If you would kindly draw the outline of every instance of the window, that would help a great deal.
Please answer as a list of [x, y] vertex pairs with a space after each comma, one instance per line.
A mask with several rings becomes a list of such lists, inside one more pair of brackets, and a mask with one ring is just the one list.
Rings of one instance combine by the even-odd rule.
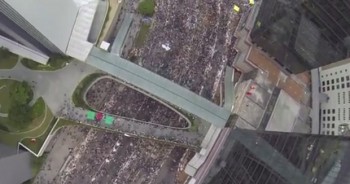
[[332, 119], [332, 121], [335, 121], [335, 116], [333, 116]]
[[330, 87], [328, 85], [327, 87], [327, 91], [330, 91]]
[[328, 86], [330, 83], [328, 79], [326, 83], [327, 83]]
[[[345, 88], [345, 84], [343, 83], [341, 85], [343, 90]], [[327, 86], [327, 88], [328, 88], [328, 87]]]
[[341, 82], [344, 82], [344, 77], [341, 77]]
[[327, 124], [327, 128], [330, 128], [330, 124]]
[[340, 85], [337, 85], [337, 89], [341, 88], [340, 87]]
[[333, 122], [331, 127], [334, 128], [335, 128], [335, 124]]
[[350, 80], [350, 76], [346, 76], [346, 80], [349, 81]]
[[329, 131], [327, 131], [326, 134], [329, 135]]
[[326, 85], [325, 84], [325, 81], [322, 81], [322, 86]]
[[[332, 109], [332, 113], [335, 114], [335, 109]], [[350, 92], [350, 91], [349, 90], [349, 92]], [[349, 94], [350, 96], [350, 93]]]
[[330, 114], [331, 112], [330, 108], [329, 110], [328, 108], [327, 113]]
[[326, 114], [326, 110], [324, 108], [323, 110], [323, 114]]
[[322, 118], [324, 122], [326, 119], [325, 117]]
[[347, 88], [350, 88], [350, 82], [347, 83]]
[[339, 78], [336, 78], [336, 82], [339, 83]]
[[331, 135], [334, 135], [334, 131], [331, 131]]
[[322, 127], [325, 128], [325, 124], [323, 122]]
[[334, 84], [334, 79], [332, 79], [331, 82], [331, 84]]
[[326, 131], [322, 131], [321, 135], [322, 133], [324, 136], [325, 132]]
[[322, 92], [325, 92], [325, 87], [323, 87], [322, 90]]

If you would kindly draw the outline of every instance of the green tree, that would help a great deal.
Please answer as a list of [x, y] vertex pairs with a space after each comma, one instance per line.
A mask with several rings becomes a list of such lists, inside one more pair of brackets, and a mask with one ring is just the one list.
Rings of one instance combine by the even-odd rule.
[[8, 58], [11, 54], [11, 53], [8, 49], [4, 47], [0, 47], [0, 58], [4, 58], [2, 59]]
[[11, 106], [11, 107], [8, 114], [8, 118], [14, 123], [13, 126], [20, 129], [23, 128], [25, 128], [28, 122], [32, 121], [31, 113], [31, 109], [29, 105], [27, 104], [21, 104], [23, 105], [17, 104], [15, 104]]
[[20, 83], [16, 83], [12, 85], [12, 87], [10, 95], [11, 98], [15, 104], [23, 105], [28, 103], [31, 101], [32, 97], [33, 96], [32, 91], [28, 83], [24, 81]]
[[153, 16], [154, 12], [155, 5], [155, 1], [153, 0], [143, 0], [139, 3], [138, 7], [138, 11], [143, 15], [148, 16]]

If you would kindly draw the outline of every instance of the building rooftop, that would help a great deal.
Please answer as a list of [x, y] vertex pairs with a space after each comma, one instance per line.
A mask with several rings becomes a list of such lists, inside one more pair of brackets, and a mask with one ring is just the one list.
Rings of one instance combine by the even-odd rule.
[[79, 9], [75, 3], [71, 0], [29, 0], [21, 1], [23, 0], [4, 0], [20, 14], [32, 25], [57, 47], [63, 52], [65, 52], [69, 41], [76, 18]]

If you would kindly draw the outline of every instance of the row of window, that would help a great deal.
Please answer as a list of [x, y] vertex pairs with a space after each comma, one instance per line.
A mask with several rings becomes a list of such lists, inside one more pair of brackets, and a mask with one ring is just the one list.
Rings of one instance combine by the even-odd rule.
[[[344, 71], [340, 70], [339, 73], [342, 73]], [[325, 74], [325, 76], [326, 77], [328, 77], [328, 74]], [[335, 72], [335, 75], [339, 74], [337, 73], [339, 72]], [[334, 75], [332, 74], [334, 73], [330, 73], [330, 76]], [[321, 79], [322, 77], [323, 79], [324, 75], [321, 75]], [[345, 69], [345, 72], [347, 72], [347, 69]]]
[[333, 84], [336, 82], [336, 83], [343, 82], [344, 82], [346, 78], [346, 82], [347, 81], [350, 81], [350, 76], [346, 76], [345, 78], [343, 77], [338, 78], [324, 81], [322, 81], [322, 86]]
[[330, 113], [335, 114], [335, 109], [323, 109], [323, 112], [322, 110], [323, 114], [332, 114]]
[[325, 87], [322, 87], [322, 92], [331, 91], [331, 90], [340, 89], [344, 89], [346, 85], [347, 88], [350, 88], [350, 82], [346, 83], [345, 83], [334, 85], [329, 86]]
[[330, 123], [325, 124], [327, 123], [322, 123], [322, 128], [327, 128], [325, 127], [330, 128], [335, 128], [335, 124], [334, 123], [330, 124]]
[[322, 131], [322, 133], [320, 134], [327, 135], [335, 135], [335, 132], [333, 131]]
[[[337, 120], [340, 121], [341, 119], [341, 111], [342, 109], [343, 116], [342, 120], [345, 121], [346, 121], [346, 108], [338, 108], [337, 113], [336, 113], [336, 109], [323, 109], [322, 112], [322, 120], [323, 122], [328, 121], [336, 121], [336, 114], [337, 116], [338, 117]], [[348, 108], [348, 119], [350, 122], [350, 108]]]

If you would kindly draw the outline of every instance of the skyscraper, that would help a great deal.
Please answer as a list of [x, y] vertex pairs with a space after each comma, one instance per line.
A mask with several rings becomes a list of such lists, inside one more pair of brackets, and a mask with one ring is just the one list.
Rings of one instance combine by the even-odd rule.
[[346, 137], [325, 136], [304, 134], [286, 133], [259, 131], [255, 131], [239, 129], [235, 129], [230, 134], [218, 158], [215, 162], [215, 166], [211, 168], [204, 183], [217, 184], [297, 184], [315, 183], [340, 184], [349, 183], [350, 179], [349, 166], [349, 160], [345, 158], [350, 152], [350, 140]]
[[23, 46], [32, 51], [28, 55], [38, 52], [50, 56], [53, 54], [66, 54], [82, 61], [85, 61], [93, 45], [92, 43], [88, 42], [88, 38], [99, 0], [28, 0], [24, 1], [20, 0], [0, 0], [0, 46], [10, 46], [10, 52], [16, 51], [16, 45]]
[[31, 164], [31, 155], [29, 152], [21, 151], [20, 149], [18, 154], [16, 149], [15, 149], [2, 144], [0, 144], [0, 179], [1, 177], [0, 183], [9, 184], [17, 184], [22, 183], [32, 178], [33, 177], [32, 173]]
[[263, 0], [255, 21], [255, 23], [250, 35], [252, 42], [266, 52], [278, 62], [283, 68], [292, 73], [298, 73], [325, 65], [346, 58], [348, 54], [350, 43], [350, 0], [344, 0]]
[[79, 9], [72, 0], [52, 0], [48, 1], [40, 0], [33, 1], [31, 0], [27, 1], [9, 0], [0, 0], [0, 33], [1, 35], [11, 39], [28, 47], [42, 52], [49, 55], [53, 53], [64, 53], [68, 44], [75, 20]]

